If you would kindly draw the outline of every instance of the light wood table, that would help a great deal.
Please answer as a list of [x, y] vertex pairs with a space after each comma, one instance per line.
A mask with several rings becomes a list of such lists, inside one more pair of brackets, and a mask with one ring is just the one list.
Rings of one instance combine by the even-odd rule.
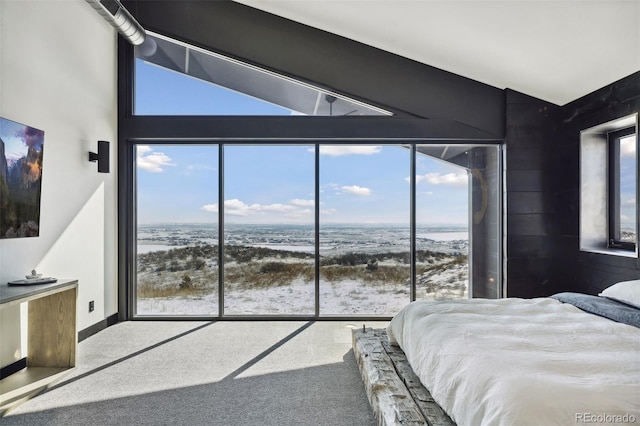
[[0, 416], [11, 408], [42, 391], [75, 367], [77, 346], [77, 325], [76, 318], [78, 281], [66, 279], [48, 284], [17, 286], [0, 285], [0, 309], [28, 302], [27, 368], [0, 380]]

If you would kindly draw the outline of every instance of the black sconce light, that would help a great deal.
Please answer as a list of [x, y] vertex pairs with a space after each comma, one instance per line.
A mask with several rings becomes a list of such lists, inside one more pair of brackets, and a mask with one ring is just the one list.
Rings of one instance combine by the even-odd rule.
[[98, 153], [89, 152], [89, 161], [98, 163], [98, 173], [109, 173], [109, 141], [98, 141]]

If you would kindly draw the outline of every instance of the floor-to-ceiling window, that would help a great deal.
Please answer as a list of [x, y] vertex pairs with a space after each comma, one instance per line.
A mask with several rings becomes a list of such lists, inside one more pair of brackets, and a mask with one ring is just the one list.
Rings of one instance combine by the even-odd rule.
[[315, 187], [313, 146], [303, 145], [288, 146], [278, 145], [233, 145], [224, 147], [224, 312], [228, 315], [294, 315], [315, 313], [315, 264], [314, 223]]
[[436, 299], [478, 297], [495, 298], [500, 296], [501, 219], [500, 148], [496, 146], [488, 146], [464, 144], [417, 144], [416, 149], [415, 185], [416, 249], [416, 299]]
[[[129, 286], [133, 316], [226, 318], [253, 317], [357, 317], [392, 316], [412, 300], [500, 296], [501, 262], [501, 175], [500, 146], [493, 141], [443, 140], [399, 136], [383, 124], [381, 134], [368, 130], [369, 137], [350, 137], [353, 128], [363, 129], [360, 115], [376, 117], [369, 124], [391, 119], [386, 111], [336, 93], [277, 76], [165, 38], [152, 36], [153, 43], [136, 48], [133, 121], [135, 134], [127, 139], [124, 157], [131, 156], [131, 188], [128, 202], [133, 240], [133, 265]], [[264, 116], [280, 116], [278, 120], [256, 120]], [[323, 122], [338, 124], [340, 129], [323, 126]], [[326, 116], [301, 120], [304, 115]], [[222, 115], [233, 119], [210, 120]], [[158, 133], [157, 128], [167, 129], [168, 134]]]
[[358, 316], [393, 315], [414, 298], [432, 300], [498, 296], [499, 263], [499, 149], [494, 146], [460, 145], [305, 143], [285, 144], [136, 144], [136, 314], [143, 316], [290, 316]]
[[410, 150], [405, 147], [394, 145], [319, 145], [320, 160], [319, 169], [320, 206], [319, 238], [320, 242], [320, 312], [324, 314], [343, 315], [393, 315], [408, 302], [410, 291], [411, 262], [410, 227]]
[[[469, 296], [468, 288], [469, 280], [469, 200], [470, 174], [468, 169], [457, 164], [445, 161], [437, 156], [430, 156], [423, 153], [418, 149], [416, 164], [416, 294], [417, 299], [465, 298]], [[468, 148], [464, 146], [451, 146], [439, 147], [428, 146], [420, 148], [445, 151], [445, 158], [450, 158], [447, 154], [464, 154]]]
[[218, 301], [219, 271], [218, 246], [218, 216], [211, 213], [211, 207], [218, 198], [218, 145], [136, 145], [135, 173], [136, 183], [136, 312], [141, 315], [217, 315], [219, 311]]

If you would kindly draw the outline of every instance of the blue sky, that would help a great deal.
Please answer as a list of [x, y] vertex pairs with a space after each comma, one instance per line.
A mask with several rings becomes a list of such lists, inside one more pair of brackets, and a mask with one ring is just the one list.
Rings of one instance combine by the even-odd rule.
[[[313, 224], [315, 202], [314, 173], [314, 147], [306, 145], [296, 146], [287, 145], [269, 146], [242, 145], [230, 146], [225, 147], [225, 221], [232, 223], [292, 223]], [[409, 151], [403, 147], [373, 145], [341, 146], [320, 146], [320, 202], [321, 220], [325, 223], [392, 223], [409, 224]], [[183, 222], [188, 223], [216, 222], [218, 210], [218, 148], [213, 146], [185, 145], [139, 145], [137, 165], [139, 223]], [[426, 158], [418, 160], [417, 222], [428, 224], [467, 224], [467, 200], [466, 171]]]
[[634, 229], [636, 220], [636, 208], [637, 202], [635, 194], [636, 194], [637, 177], [635, 176], [636, 164], [636, 136], [629, 136], [620, 140], [620, 158], [621, 174], [620, 178], [621, 188], [620, 204], [621, 224], [623, 229]]
[[[4, 118], [0, 118], [0, 137], [4, 143], [5, 155], [8, 165], [26, 156], [28, 151], [28, 138], [25, 134], [26, 125], [12, 121]], [[42, 135], [40, 135], [39, 144], [37, 150], [42, 143]]]
[[[314, 147], [307, 145], [281, 145], [273, 146], [225, 145], [225, 185], [224, 189], [225, 221], [229, 223], [291, 223], [312, 224], [314, 217]], [[322, 223], [409, 223], [409, 179], [410, 151], [399, 146], [364, 144], [355, 146], [320, 146], [320, 207]], [[213, 146], [185, 145], [138, 145], [137, 152], [138, 223], [199, 223], [216, 222], [218, 211], [218, 148]], [[137, 61], [136, 114], [215, 115], [292, 115], [291, 111], [215, 86], [187, 76]], [[468, 224], [467, 174], [466, 170], [420, 155], [417, 162], [417, 222], [427, 224]]]
[[215, 85], [136, 59], [136, 98], [135, 113], [141, 115], [292, 115], [290, 110], [247, 96], [241, 95]]

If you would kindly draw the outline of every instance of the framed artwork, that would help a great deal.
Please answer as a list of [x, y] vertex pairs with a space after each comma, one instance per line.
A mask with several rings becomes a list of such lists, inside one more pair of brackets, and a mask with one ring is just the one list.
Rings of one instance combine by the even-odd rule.
[[0, 239], [39, 236], [43, 150], [44, 140], [44, 131], [0, 117]]

